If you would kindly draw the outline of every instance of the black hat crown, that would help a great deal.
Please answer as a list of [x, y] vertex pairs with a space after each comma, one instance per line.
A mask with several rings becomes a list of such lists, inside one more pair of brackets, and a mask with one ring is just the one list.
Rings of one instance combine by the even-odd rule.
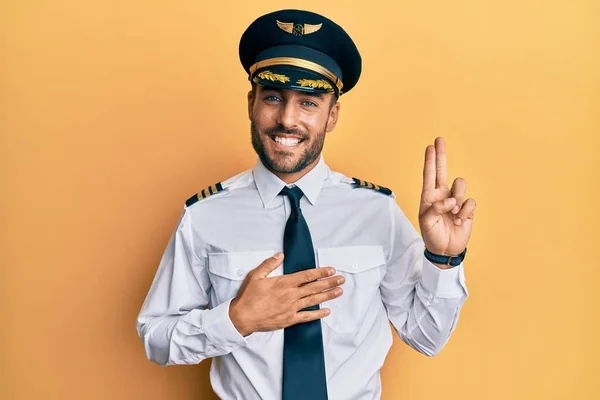
[[348, 34], [337, 24], [325, 17], [309, 11], [288, 9], [277, 11], [259, 17], [246, 29], [241, 38], [239, 46], [240, 60], [251, 81], [258, 83], [289, 89], [316, 92], [329, 92], [340, 95], [349, 91], [356, 85], [361, 73], [361, 57], [356, 46]]

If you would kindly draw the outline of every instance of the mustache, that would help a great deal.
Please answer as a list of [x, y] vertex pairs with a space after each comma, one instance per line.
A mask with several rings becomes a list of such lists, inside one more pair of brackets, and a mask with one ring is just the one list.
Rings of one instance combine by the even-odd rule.
[[275, 127], [267, 129], [263, 132], [267, 135], [286, 134], [292, 134], [298, 136], [303, 139], [305, 139], [305, 133], [298, 129], [287, 129], [282, 126], [275, 126]]

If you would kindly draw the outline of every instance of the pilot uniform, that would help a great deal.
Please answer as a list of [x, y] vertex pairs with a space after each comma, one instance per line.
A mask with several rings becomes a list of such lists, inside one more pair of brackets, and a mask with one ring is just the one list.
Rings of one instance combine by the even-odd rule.
[[[345, 279], [343, 295], [320, 305], [331, 309], [331, 315], [316, 321], [321, 325], [327, 392], [324, 397], [332, 400], [379, 399], [381, 395], [380, 370], [392, 343], [392, 327], [409, 346], [429, 356], [436, 354], [447, 342], [456, 325], [462, 305], [468, 296], [462, 262], [453, 268], [442, 270], [432, 263], [424, 253], [424, 242], [396, 202], [394, 193], [388, 188], [331, 171], [321, 154], [318, 164], [298, 181], [288, 185], [267, 169], [259, 158], [253, 168], [204, 189], [187, 200], [177, 225], [169, 241], [137, 320], [137, 328], [149, 359], [161, 365], [195, 364], [212, 357], [210, 380], [215, 393], [223, 400], [282, 399], [284, 329], [267, 332], [255, 332], [245, 337], [237, 331], [229, 316], [229, 307], [247, 274], [266, 259], [283, 250], [284, 231], [292, 210], [289, 198], [281, 194], [283, 187], [300, 188], [303, 194], [299, 204], [313, 240], [315, 267], [333, 266]], [[245, 32], [240, 43], [240, 57], [251, 81], [295, 89], [333, 92], [338, 96], [354, 87], [360, 73], [360, 55], [346, 33], [331, 21], [317, 14], [298, 10], [282, 10], [259, 17]], [[284, 262], [268, 276], [284, 274]]]

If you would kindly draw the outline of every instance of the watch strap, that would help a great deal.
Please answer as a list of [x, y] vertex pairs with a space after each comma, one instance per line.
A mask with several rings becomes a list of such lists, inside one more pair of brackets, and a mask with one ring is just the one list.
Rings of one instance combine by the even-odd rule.
[[427, 259], [433, 263], [442, 264], [452, 266], [458, 266], [464, 259], [466, 254], [467, 248], [466, 248], [459, 254], [455, 256], [450, 256], [440, 255], [432, 253], [425, 247], [424, 254]]

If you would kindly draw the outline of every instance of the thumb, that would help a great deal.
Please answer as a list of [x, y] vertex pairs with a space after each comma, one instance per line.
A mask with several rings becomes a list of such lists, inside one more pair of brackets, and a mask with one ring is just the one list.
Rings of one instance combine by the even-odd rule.
[[281, 265], [284, 257], [284, 255], [281, 251], [273, 256], [263, 261], [256, 269], [256, 276], [260, 279], [265, 278], [280, 265]]

